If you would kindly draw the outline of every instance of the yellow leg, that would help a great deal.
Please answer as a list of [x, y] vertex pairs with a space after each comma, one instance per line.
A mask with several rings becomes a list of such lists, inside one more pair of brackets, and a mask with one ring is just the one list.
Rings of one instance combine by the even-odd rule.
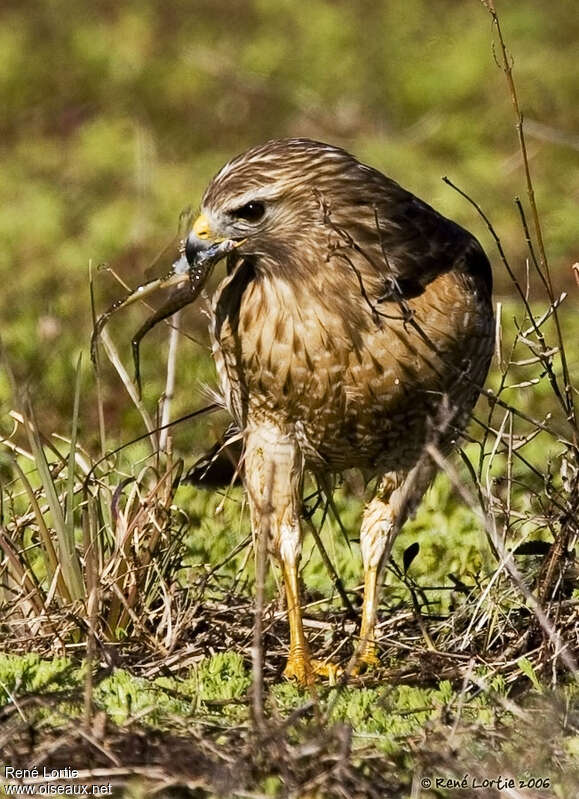
[[363, 600], [362, 619], [360, 633], [360, 642], [358, 654], [358, 664], [372, 667], [379, 663], [376, 651], [376, 646], [374, 632], [376, 619], [377, 601], [377, 571], [376, 567], [371, 567], [365, 570], [364, 596]]
[[274, 425], [248, 428], [245, 439], [245, 483], [251, 516], [252, 528], [256, 541], [259, 535], [266, 535], [268, 542], [268, 550], [280, 560], [286, 593], [290, 633], [290, 647], [287, 665], [284, 673], [286, 677], [295, 679], [302, 685], [311, 684], [317, 674], [335, 678], [337, 667], [330, 664], [312, 661], [302, 623], [298, 574], [302, 538], [300, 524], [301, 489], [304, 465], [302, 453], [293, 435], [279, 430]]
[[408, 516], [417, 506], [435, 471], [433, 464], [429, 461], [420, 461], [409, 473], [385, 473], [379, 483], [376, 494], [366, 507], [361, 527], [360, 540], [364, 569], [364, 595], [359, 649], [357, 655], [358, 671], [360, 666], [372, 667], [379, 663], [375, 638], [375, 628], [379, 589], [378, 581], [383, 571], [383, 566], [389, 557], [394, 538]]
[[316, 660], [312, 660], [304, 632], [301, 611], [297, 564], [293, 563], [286, 563], [282, 561], [282, 570], [286, 593], [290, 636], [290, 647], [288, 659], [284, 673], [285, 678], [294, 678], [302, 685], [310, 685], [314, 683], [316, 676], [324, 676], [334, 683], [340, 672], [339, 667], [335, 664]]
[[304, 632], [301, 614], [297, 565], [282, 562], [282, 570], [286, 593], [290, 639], [290, 646], [289, 655], [284, 675], [289, 678], [295, 678], [302, 684], [312, 684], [314, 677], [314, 672], [307, 642]]

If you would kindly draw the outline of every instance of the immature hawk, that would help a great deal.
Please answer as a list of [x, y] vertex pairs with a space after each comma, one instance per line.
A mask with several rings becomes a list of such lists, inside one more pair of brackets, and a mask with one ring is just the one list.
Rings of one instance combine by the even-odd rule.
[[311, 659], [301, 620], [298, 569], [302, 539], [300, 518], [303, 472], [332, 473], [356, 466], [378, 477], [376, 493], [365, 509], [360, 536], [365, 582], [359, 654], [362, 663], [376, 662], [374, 633], [379, 579], [396, 533], [416, 506], [436, 470], [424, 447], [430, 440], [447, 452], [465, 425], [487, 373], [493, 347], [492, 278], [488, 261], [476, 238], [376, 170], [363, 164], [340, 148], [305, 139], [270, 140], [231, 160], [219, 171], [204, 194], [201, 211], [186, 242], [185, 253], [190, 264], [217, 242], [234, 241], [237, 246], [227, 255], [228, 272], [213, 300], [213, 351], [225, 402], [244, 439], [244, 478], [255, 536], [267, 533], [270, 552], [280, 561], [287, 597], [291, 644], [285, 674], [306, 683], [328, 668]]

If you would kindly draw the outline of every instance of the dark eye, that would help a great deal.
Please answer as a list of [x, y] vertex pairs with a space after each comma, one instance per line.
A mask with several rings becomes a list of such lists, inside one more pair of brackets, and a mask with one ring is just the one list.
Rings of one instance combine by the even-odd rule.
[[249, 222], [257, 222], [262, 218], [265, 212], [265, 208], [264, 203], [255, 201], [256, 202], [250, 202], [232, 212], [232, 215], [237, 219], [242, 219]]

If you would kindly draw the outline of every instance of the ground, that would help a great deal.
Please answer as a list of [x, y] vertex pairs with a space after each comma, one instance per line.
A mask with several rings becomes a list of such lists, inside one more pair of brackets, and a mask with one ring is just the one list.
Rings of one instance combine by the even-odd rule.
[[[95, 3], [88, 10], [64, 0], [41, 4], [28, 0], [2, 7], [0, 78], [3, 102], [2, 133], [0, 352], [0, 782], [9, 794], [15, 769], [28, 769], [26, 792], [57, 792], [55, 768], [63, 791], [85, 786], [122, 796], [430, 799], [579, 796], [578, 608], [576, 550], [578, 531], [577, 389], [576, 232], [577, 23], [573, 0], [504, 4], [504, 28], [525, 119], [528, 157], [548, 259], [541, 250], [505, 77], [492, 61], [501, 53], [484, 4], [416, 1], [351, 5], [314, 0], [305, 16], [299, 4], [250, 0], [213, 2], [194, 15], [180, 2]], [[168, 361], [178, 375], [170, 418], [201, 408], [215, 379], [202, 306], [189, 307], [181, 318], [179, 349], [170, 350], [166, 326], [159, 326], [143, 344], [143, 401], [136, 401], [130, 378], [130, 338], [149, 311], [138, 305], [114, 319], [96, 376], [87, 354], [94, 315], [125, 291], [115, 277], [132, 286], [167, 269], [177, 254], [176, 221], [222, 163], [251, 144], [279, 135], [305, 135], [339, 144], [386, 172], [477, 234], [492, 259], [498, 324], [494, 365], [461, 449], [454, 453], [395, 544], [380, 608], [380, 667], [363, 675], [303, 690], [281, 676], [289, 638], [275, 568], [269, 571], [265, 592], [261, 658], [254, 659], [255, 579], [248, 517], [240, 487], [208, 491], [181, 483], [182, 474], [225, 429], [225, 414], [201, 414], [171, 428], [169, 440], [159, 440]], [[333, 494], [339, 522], [313, 483], [306, 486], [303, 572], [306, 628], [317, 656], [348, 664], [355, 647], [361, 599], [358, 533], [365, 489], [360, 475], [350, 473]], [[466, 199], [439, 179], [445, 173], [488, 212], [500, 241]], [[326, 560], [310, 534], [310, 523], [320, 532]], [[522, 196], [522, 217], [511, 198]]]

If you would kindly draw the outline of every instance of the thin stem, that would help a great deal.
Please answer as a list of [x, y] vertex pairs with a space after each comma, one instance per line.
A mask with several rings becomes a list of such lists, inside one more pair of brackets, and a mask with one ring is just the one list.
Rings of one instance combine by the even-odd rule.
[[174, 395], [176, 374], [176, 370], [179, 336], [179, 325], [181, 313], [179, 310], [172, 318], [173, 323], [171, 326], [169, 340], [169, 348], [167, 362], [167, 370], [165, 390], [162, 397], [160, 418], [161, 430], [159, 438], [159, 450], [162, 452], [166, 450], [169, 431], [168, 425], [170, 418], [171, 403]]
[[[515, 124], [524, 168], [527, 192], [531, 211], [533, 226], [536, 238], [540, 265], [545, 278], [550, 301], [553, 305], [555, 298], [550, 269], [545, 249], [541, 224], [534, 191], [523, 126], [523, 117], [513, 76], [512, 60], [508, 53], [494, 0], [482, 0], [490, 15], [497, 32], [501, 56], [501, 66], [506, 78], [516, 119]], [[555, 309], [553, 316], [559, 345], [565, 392], [567, 417], [573, 426], [574, 445], [577, 450], [577, 420], [573, 392], [565, 350], [563, 336], [558, 313]]]

